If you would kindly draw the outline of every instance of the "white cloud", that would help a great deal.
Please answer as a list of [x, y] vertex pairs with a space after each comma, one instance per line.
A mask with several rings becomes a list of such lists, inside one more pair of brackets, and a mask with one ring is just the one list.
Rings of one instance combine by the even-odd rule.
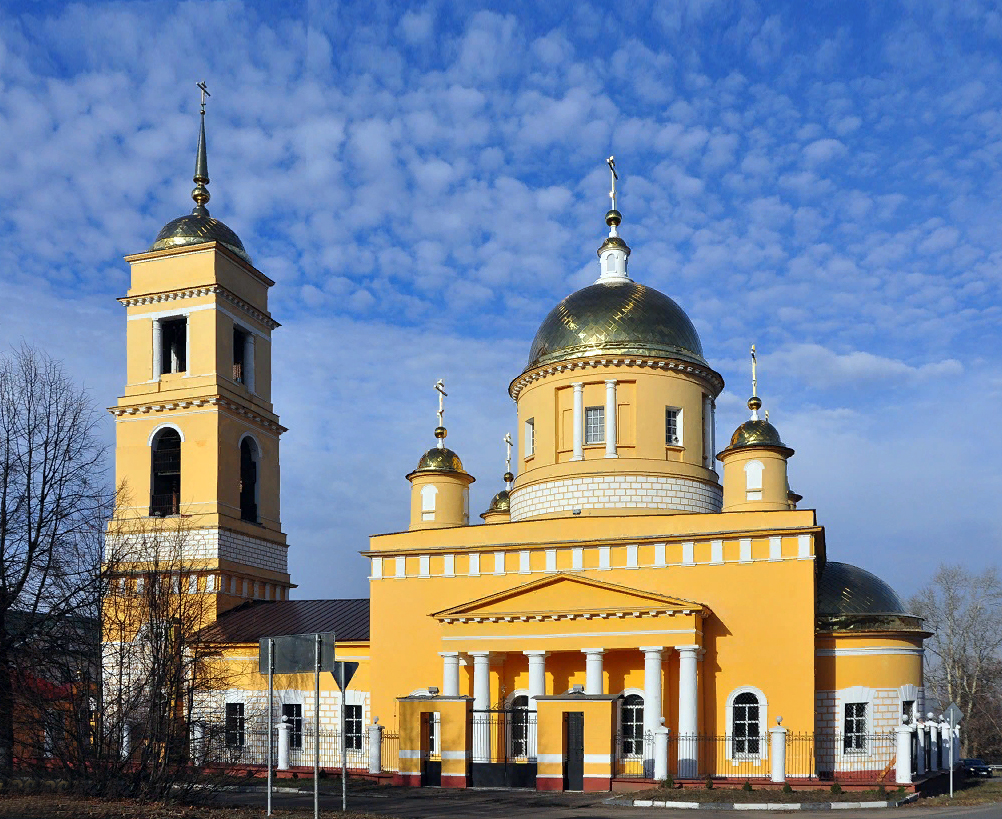
[[780, 367], [811, 388], [826, 389], [841, 387], [859, 387], [878, 382], [886, 388], [902, 384], [915, 384], [956, 376], [963, 372], [963, 365], [955, 359], [946, 359], [934, 362], [928, 362], [917, 366], [864, 351], [856, 351], [840, 354], [817, 344], [795, 344], [762, 357], [770, 367]]

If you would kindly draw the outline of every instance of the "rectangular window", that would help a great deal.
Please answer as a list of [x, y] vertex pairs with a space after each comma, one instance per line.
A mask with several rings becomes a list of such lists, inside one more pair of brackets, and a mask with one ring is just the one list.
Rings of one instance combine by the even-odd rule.
[[531, 418], [526, 420], [524, 426], [524, 457], [527, 458], [534, 455], [535, 444], [534, 437], [534, 419]]
[[866, 721], [867, 703], [845, 703], [844, 735], [844, 753], [864, 753], [866, 749]]
[[242, 384], [246, 383], [246, 359], [247, 333], [234, 325], [233, 334], [233, 354], [232, 377], [235, 382]]
[[914, 706], [914, 700], [902, 700], [902, 716], [907, 718], [907, 720], [910, 724], [913, 714]]
[[187, 371], [186, 351], [187, 331], [187, 317], [182, 317], [174, 319], [161, 320], [161, 373], [178, 373]]
[[302, 748], [303, 740], [303, 708], [302, 704], [296, 703], [286, 703], [281, 705], [281, 713], [282, 717], [288, 717], [287, 721], [291, 728], [289, 735], [290, 744], [290, 748], [294, 749], [298, 749]]
[[225, 703], [225, 743], [227, 747], [243, 747], [245, 743], [244, 720], [244, 703], [241, 702], [237, 703]]
[[346, 749], [350, 751], [358, 751], [362, 749], [362, 705], [345, 705], [345, 720], [344, 733], [346, 745]]
[[585, 438], [584, 443], [587, 445], [604, 443], [605, 439], [605, 408], [601, 406], [585, 408]]
[[681, 421], [682, 409], [674, 407], [667, 407], [665, 414], [666, 445], [679, 446], [682, 444], [682, 428]]

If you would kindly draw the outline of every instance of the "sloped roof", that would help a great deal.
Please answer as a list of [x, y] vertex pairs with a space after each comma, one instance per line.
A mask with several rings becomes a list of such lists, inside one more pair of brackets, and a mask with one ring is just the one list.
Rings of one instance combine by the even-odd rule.
[[211, 642], [230, 643], [256, 642], [263, 637], [324, 632], [334, 632], [336, 641], [369, 641], [369, 599], [355, 599], [250, 601], [220, 615], [217, 620], [201, 632], [203, 638]]

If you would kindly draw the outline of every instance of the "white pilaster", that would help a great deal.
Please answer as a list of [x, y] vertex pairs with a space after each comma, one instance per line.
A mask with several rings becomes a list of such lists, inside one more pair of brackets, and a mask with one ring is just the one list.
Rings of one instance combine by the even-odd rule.
[[897, 784], [911, 784], [912, 780], [911, 759], [911, 739], [913, 728], [905, 723], [897, 725], [896, 734], [896, 762], [895, 767]]
[[529, 673], [529, 691], [528, 698], [530, 711], [536, 711], [538, 706], [535, 697], [545, 695], [545, 658], [549, 652], [538, 650], [522, 652], [528, 657]]
[[697, 756], [698, 712], [697, 689], [697, 664], [700, 650], [698, 646], [689, 645], [675, 647], [679, 654], [678, 731], [678, 772], [680, 778], [695, 778], [698, 774]]
[[608, 378], [605, 382], [606, 391], [605, 414], [605, 430], [606, 458], [617, 458], [617, 380]]
[[573, 384], [573, 454], [571, 460], [579, 460], [583, 459], [584, 428], [584, 419], [583, 382], [577, 382]]
[[443, 657], [443, 673], [442, 696], [455, 697], [459, 696], [459, 652], [439, 652], [439, 656]]
[[485, 762], [490, 760], [490, 727], [489, 714], [475, 712], [485, 712], [490, 706], [490, 652], [469, 652], [474, 661], [473, 700], [473, 758], [473, 762]]
[[162, 376], [162, 327], [160, 319], [153, 319], [152, 323], [153, 333], [153, 360], [152, 379], [157, 380]]
[[586, 656], [586, 676], [585, 693], [589, 695], [595, 694], [600, 695], [604, 694], [603, 675], [603, 661], [604, 649], [600, 648], [590, 648], [581, 650]]

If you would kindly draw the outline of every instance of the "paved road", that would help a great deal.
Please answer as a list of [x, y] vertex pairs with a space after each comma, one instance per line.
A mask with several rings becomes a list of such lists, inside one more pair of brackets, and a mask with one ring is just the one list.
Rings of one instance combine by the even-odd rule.
[[[609, 794], [552, 794], [522, 791], [479, 789], [454, 790], [388, 788], [349, 794], [349, 809], [405, 819], [679, 819], [711, 819], [734, 818], [733, 810], [675, 810], [660, 808], [637, 808], [608, 803]], [[1002, 819], [1002, 804], [976, 807], [932, 808], [909, 806], [895, 810], [893, 815], [898, 819], [926, 817], [964, 817], [968, 819]], [[312, 811], [312, 792], [301, 794], [273, 794], [273, 806], [277, 808], [296, 808]], [[226, 803], [265, 806], [264, 788], [256, 792], [220, 794], [219, 800]], [[321, 794], [321, 815], [327, 819], [340, 811], [340, 793]], [[832, 819], [833, 812], [827, 811], [756, 811], [751, 816], [773, 815], [779, 813], [806, 818], [824, 816]], [[873, 819], [885, 814], [864, 810], [841, 810], [833, 815], [842, 819]]]

